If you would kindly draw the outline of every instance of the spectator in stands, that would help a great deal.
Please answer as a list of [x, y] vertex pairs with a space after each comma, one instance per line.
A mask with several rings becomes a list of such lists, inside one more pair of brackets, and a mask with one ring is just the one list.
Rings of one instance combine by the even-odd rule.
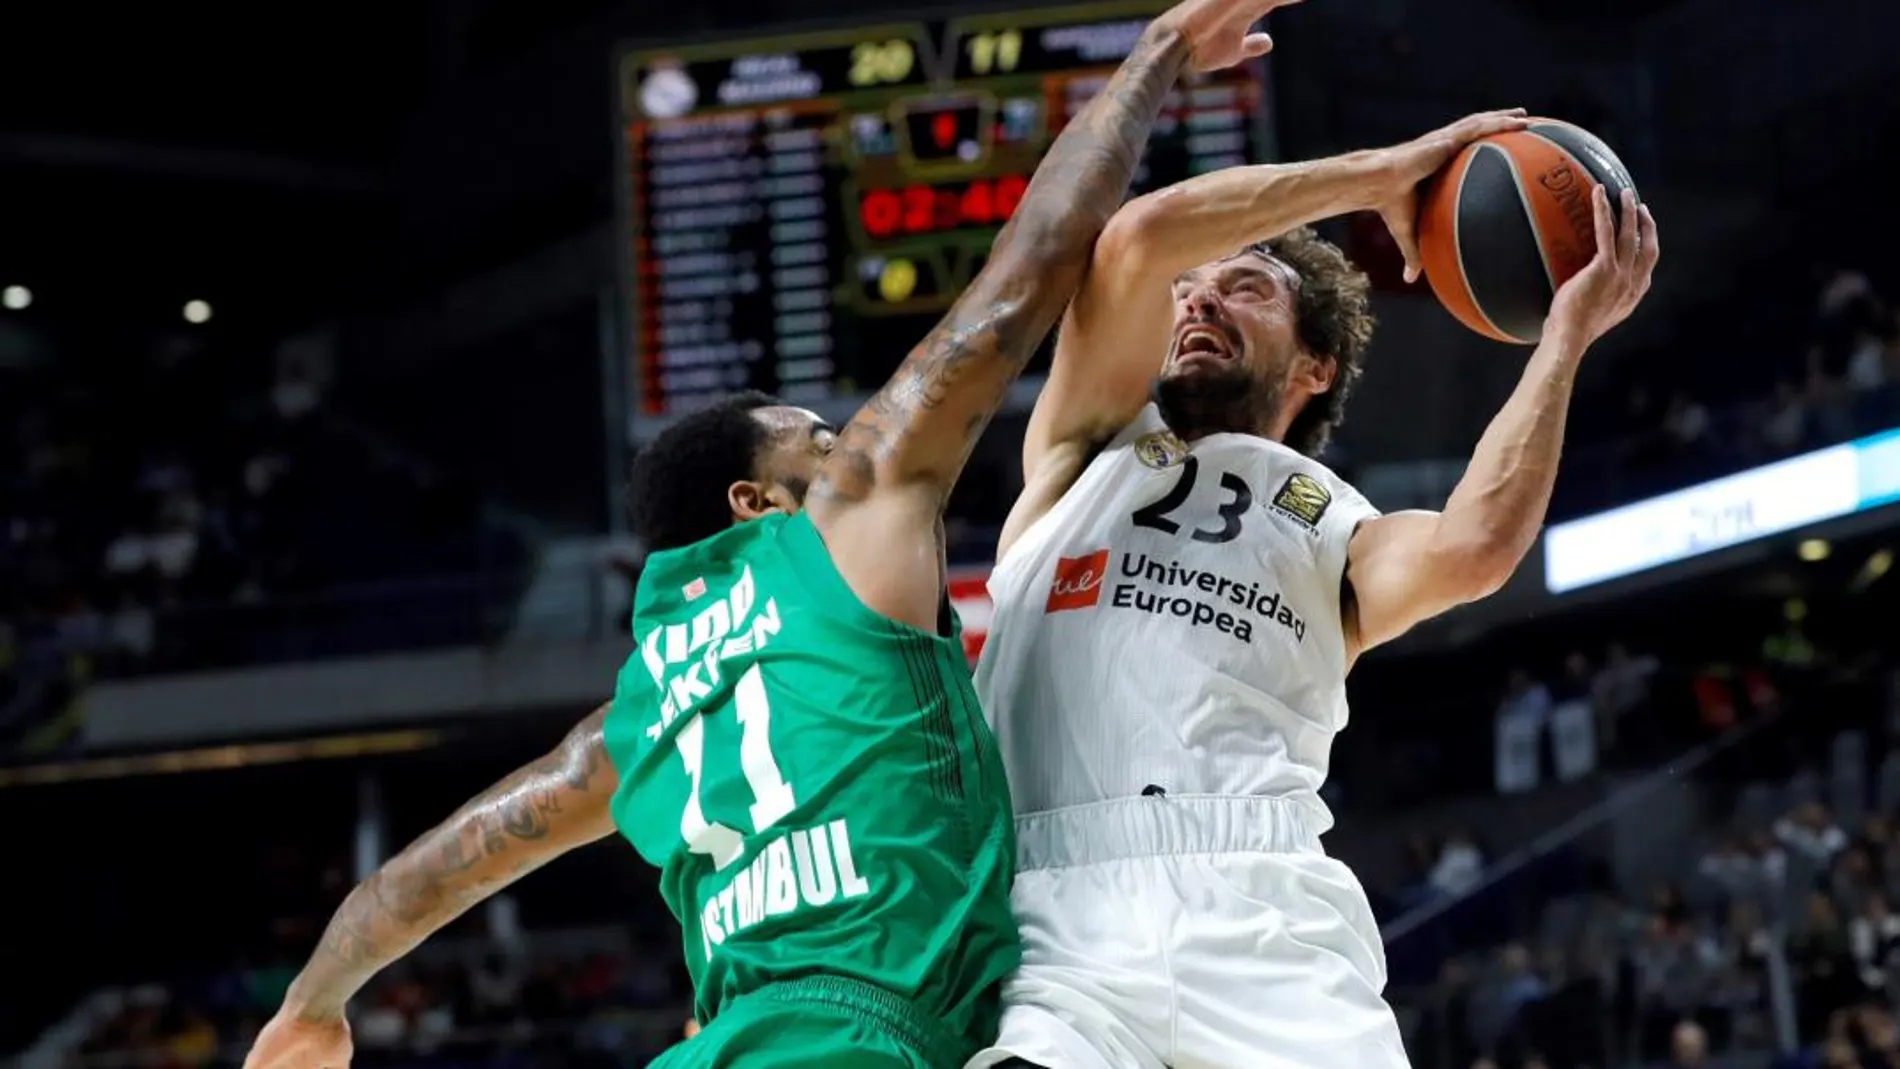
[[1477, 886], [1483, 875], [1484, 857], [1471, 835], [1462, 831], [1455, 831], [1446, 837], [1430, 873], [1429, 882], [1436, 891], [1447, 896], [1463, 895]]
[[520, 962], [514, 956], [491, 950], [471, 977], [471, 1007], [475, 1023], [490, 1025], [503, 1024], [515, 1018], [524, 980]]
[[1607, 647], [1603, 665], [1596, 673], [1591, 683], [1592, 703], [1598, 719], [1597, 728], [1602, 752], [1613, 753], [1614, 744], [1622, 735], [1621, 727], [1629, 717], [1648, 702], [1652, 678], [1660, 667], [1660, 662], [1653, 656], [1633, 656], [1622, 643], [1612, 643]]
[[1498, 751], [1497, 788], [1504, 793], [1533, 789], [1540, 780], [1545, 763], [1543, 742], [1553, 702], [1549, 688], [1519, 667], [1511, 671], [1495, 715]]
[[1541, 721], [1547, 714], [1552, 703], [1552, 696], [1548, 687], [1522, 668], [1511, 670], [1507, 680], [1505, 694], [1499, 709], [1500, 717], [1520, 717]]
[[1651, 916], [1661, 918], [1667, 925], [1673, 926], [1681, 924], [1689, 918], [1689, 911], [1681, 890], [1672, 883], [1659, 884], [1651, 893]]
[[1866, 401], [1877, 396], [1887, 379], [1885, 363], [1886, 333], [1892, 319], [1865, 274], [1850, 270], [1836, 271], [1820, 293], [1817, 339], [1807, 355], [1810, 389], [1822, 435], [1829, 441], [1841, 441], [1854, 435], [1870, 414]]
[[1693, 1020], [1684, 1020], [1677, 1023], [1671, 1034], [1669, 1068], [1674, 1069], [1704, 1069], [1708, 1064], [1708, 1038], [1705, 1030]]
[[1758, 866], [1765, 887], [1772, 891], [1779, 891], [1786, 883], [1787, 858], [1786, 853], [1773, 835], [1758, 831], [1750, 838], [1750, 851]]
[[1698, 864], [1698, 874], [1726, 898], [1731, 899], [1751, 894], [1760, 886], [1762, 876], [1758, 862], [1749, 852], [1740, 835], [1730, 834], [1704, 856]]
[[1850, 844], [1835, 857], [1829, 879], [1830, 888], [1837, 906], [1849, 917], [1859, 916], [1865, 910], [1869, 896], [1880, 893], [1881, 875], [1875, 866], [1870, 853], [1856, 844]]
[[1829, 1038], [1820, 1048], [1819, 1065], [1824, 1069], [1863, 1069], [1857, 1053], [1852, 1043], [1845, 1036]]
[[1492, 974], [1475, 995], [1472, 1010], [1474, 1036], [1481, 1047], [1493, 1050], [1521, 1048], [1524, 1042], [1524, 1011], [1545, 999], [1549, 987], [1532, 967], [1528, 949], [1521, 943], [1509, 943], [1499, 951]]
[[399, 1002], [394, 986], [384, 988], [372, 1004], [358, 1012], [353, 1021], [352, 1031], [355, 1042], [367, 1051], [386, 1050], [397, 1048], [406, 1037], [408, 1024]]
[[1799, 390], [1790, 380], [1778, 381], [1761, 428], [1761, 438], [1768, 458], [1778, 458], [1798, 452], [1807, 444], [1809, 436], [1807, 403]]
[[1709, 995], [1709, 1004], [1715, 1011], [1724, 1046], [1730, 1046], [1738, 1036], [1758, 1042], [1767, 1039], [1768, 1025], [1764, 1011], [1767, 1004], [1770, 956], [1773, 951], [1774, 941], [1755, 906], [1749, 901], [1732, 901], [1729, 906], [1727, 922], [1717, 942], [1718, 964], [1716, 981]]
[[1870, 993], [1887, 994], [1890, 971], [1896, 962], [1896, 951], [1900, 951], [1900, 918], [1891, 913], [1885, 893], [1876, 891], [1867, 895], [1860, 911], [1849, 923], [1848, 938], [1849, 946], [1860, 980]]
[[1900, 843], [1895, 842], [1889, 817], [1874, 813], [1865, 818], [1855, 842], [1873, 858], [1878, 872], [1879, 885], [1886, 893], [1886, 899], [1891, 904], [1900, 893]]
[[1461, 959], [1453, 958], [1444, 962], [1439, 971], [1438, 983], [1431, 987], [1432, 997], [1425, 1005], [1411, 1044], [1420, 1055], [1419, 1069], [1462, 1069], [1478, 1058], [1479, 1049], [1473, 1037], [1473, 1010], [1469, 970]]
[[1889, 1007], [1874, 1002], [1861, 1007], [1855, 1012], [1852, 1028], [1861, 1063], [1869, 1069], [1893, 1069], [1900, 1066], [1900, 1030]]
[[1440, 851], [1430, 835], [1421, 830], [1409, 835], [1405, 841], [1401, 884], [1398, 891], [1396, 904], [1399, 911], [1409, 911], [1432, 899], [1438, 893], [1432, 882], [1432, 875], [1438, 863]]
[[1789, 816], [1775, 823], [1775, 835], [1788, 849], [1799, 853], [1815, 865], [1825, 867], [1831, 863], [1835, 855], [1847, 846], [1847, 835], [1833, 821], [1826, 808], [1817, 802], [1808, 802], [1799, 807]]
[[1862, 990], [1846, 936], [1831, 898], [1825, 892], [1815, 891], [1807, 900], [1804, 926], [1788, 940], [1788, 954], [1796, 982], [1798, 1027], [1801, 1035], [1818, 1035], [1837, 1011], [1856, 1002]]
[[271, 392], [271, 400], [275, 412], [286, 421], [298, 420], [316, 408], [321, 399], [321, 383], [317, 367], [299, 352], [292, 350], [279, 355], [276, 379]]
[[194, 1067], [206, 1065], [218, 1054], [218, 1035], [211, 1022], [195, 1010], [176, 1010], [166, 1029], [169, 1034], [163, 1048], [177, 1066]]
[[1824, 332], [1833, 324], [1842, 319], [1851, 319], [1857, 306], [1874, 299], [1872, 283], [1865, 273], [1845, 266], [1824, 271], [1824, 281], [1817, 296], [1817, 318]]
[[1663, 909], [1652, 915], [1643, 937], [1633, 952], [1641, 1047], [1648, 1057], [1660, 1057], [1667, 1049], [1676, 1024], [1685, 1019], [1693, 1019], [1702, 1013], [1720, 956], [1711, 942], [1699, 934], [1690, 920], [1671, 917], [1672, 910]]
[[1573, 650], [1565, 657], [1559, 678], [1551, 687], [1553, 700], [1558, 703], [1592, 698], [1593, 670], [1588, 658], [1580, 651]]
[[1712, 418], [1706, 406], [1681, 390], [1672, 395], [1662, 417], [1662, 426], [1668, 441], [1669, 459], [1674, 468], [1701, 476], [1709, 458]]

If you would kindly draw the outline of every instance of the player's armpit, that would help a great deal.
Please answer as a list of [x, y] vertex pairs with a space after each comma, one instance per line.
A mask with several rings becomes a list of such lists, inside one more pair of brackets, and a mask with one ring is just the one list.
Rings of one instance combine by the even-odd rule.
[[1514, 545], [1457, 537], [1438, 512], [1406, 511], [1374, 517], [1359, 525], [1349, 544], [1346, 579], [1351, 595], [1345, 622], [1350, 657], [1398, 637], [1411, 628], [1454, 607], [1488, 596], [1508, 581], [1519, 560]]
[[288, 991], [282, 1016], [320, 1022], [340, 1017], [345, 1003], [369, 978], [473, 906], [569, 850], [607, 836], [614, 828], [608, 807], [619, 780], [604, 748], [605, 705], [581, 722], [552, 751], [501, 780], [415, 841], [351, 892], [331, 920], [315, 953]]

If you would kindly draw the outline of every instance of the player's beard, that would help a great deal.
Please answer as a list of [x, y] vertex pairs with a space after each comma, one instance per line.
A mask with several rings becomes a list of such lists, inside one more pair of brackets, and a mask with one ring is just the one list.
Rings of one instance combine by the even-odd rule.
[[1215, 433], [1260, 434], [1268, 415], [1279, 410], [1283, 390], [1279, 379], [1255, 372], [1237, 360], [1227, 365], [1186, 375], [1163, 375], [1156, 378], [1150, 392], [1164, 421], [1177, 437], [1188, 440]]

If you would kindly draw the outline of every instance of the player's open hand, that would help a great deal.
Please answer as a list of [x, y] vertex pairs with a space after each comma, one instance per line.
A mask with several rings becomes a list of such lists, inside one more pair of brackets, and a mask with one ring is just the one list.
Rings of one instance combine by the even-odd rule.
[[1554, 329], [1567, 331], [1574, 342], [1587, 346], [1628, 317], [1648, 292], [1661, 251], [1657, 225], [1647, 206], [1639, 205], [1632, 190], [1622, 192], [1620, 227], [1612, 213], [1607, 188], [1599, 185], [1591, 191], [1597, 251], [1590, 263], [1557, 290], [1546, 328], [1546, 337]]
[[1274, 44], [1269, 34], [1254, 31], [1253, 27], [1271, 11], [1303, 0], [1184, 0], [1157, 18], [1155, 22], [1178, 29], [1190, 49], [1189, 67], [1199, 73], [1222, 69], [1268, 53]]
[[243, 1069], [348, 1069], [352, 1055], [351, 1035], [347, 1021], [340, 1017], [330, 1020], [307, 1020], [281, 1011], [260, 1032], [244, 1063]]
[[1437, 173], [1471, 142], [1496, 134], [1527, 128], [1530, 122], [1523, 107], [1473, 114], [1414, 140], [1379, 151], [1381, 165], [1377, 209], [1404, 258], [1406, 282], [1419, 279], [1423, 269], [1416, 231], [1418, 185]]

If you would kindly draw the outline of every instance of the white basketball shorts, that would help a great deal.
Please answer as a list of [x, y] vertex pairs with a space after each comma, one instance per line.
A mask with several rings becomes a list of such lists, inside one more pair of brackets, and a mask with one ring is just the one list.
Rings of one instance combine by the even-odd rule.
[[965, 1069], [987, 1069], [1014, 1056], [1051, 1069], [1399, 1069], [1409, 1066], [1394, 1015], [1380, 995], [1386, 978], [1382, 946], [1364, 891], [1348, 869], [1322, 852], [1315, 814], [1298, 804], [1267, 798], [1156, 795], [1020, 816], [1017, 823], [1020, 864], [1012, 899], [1024, 940], [1024, 965], [1004, 990], [1005, 1009], [998, 1044], [969, 1061]]

